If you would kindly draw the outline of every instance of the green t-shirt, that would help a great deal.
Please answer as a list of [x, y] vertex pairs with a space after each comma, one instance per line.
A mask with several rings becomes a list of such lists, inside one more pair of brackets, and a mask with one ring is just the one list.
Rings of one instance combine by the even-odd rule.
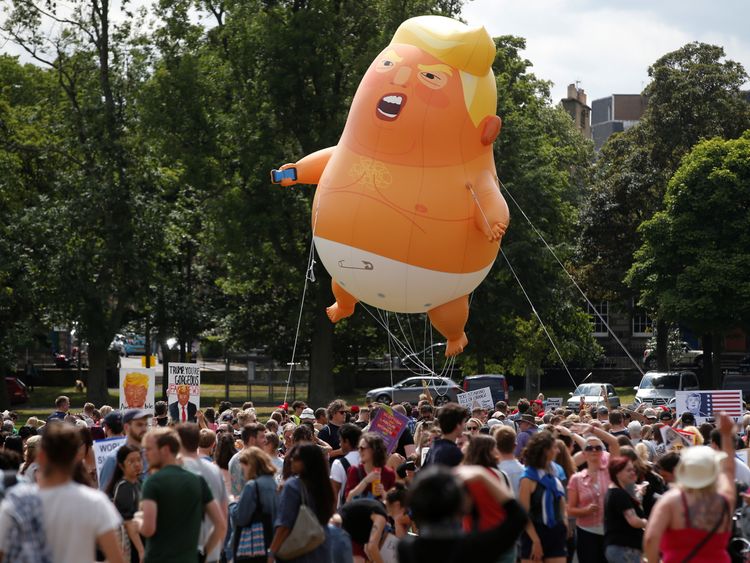
[[144, 563], [198, 563], [198, 546], [201, 524], [206, 505], [214, 499], [205, 480], [200, 476], [194, 474], [176, 465], [168, 465], [148, 477], [142, 488], [142, 500], [151, 500], [157, 504], [157, 512], [156, 533], [151, 537], [146, 539]]

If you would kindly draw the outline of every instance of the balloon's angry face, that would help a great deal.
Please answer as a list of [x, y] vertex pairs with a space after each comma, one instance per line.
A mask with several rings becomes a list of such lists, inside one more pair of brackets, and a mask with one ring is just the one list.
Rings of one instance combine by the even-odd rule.
[[355, 95], [347, 122], [347, 133], [353, 134], [361, 151], [394, 156], [397, 160], [408, 159], [410, 155], [421, 159], [438, 160], [446, 165], [457, 153], [466, 155], [466, 136], [478, 140], [478, 133], [467, 112], [460, 72], [414, 46], [393, 43], [383, 51], [370, 66]]

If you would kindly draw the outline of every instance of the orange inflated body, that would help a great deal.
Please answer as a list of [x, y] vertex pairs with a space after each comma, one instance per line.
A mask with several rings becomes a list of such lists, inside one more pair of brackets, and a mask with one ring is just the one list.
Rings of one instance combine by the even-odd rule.
[[297, 182], [318, 184], [313, 204], [312, 225], [317, 252], [332, 277], [336, 303], [328, 311], [333, 322], [351, 314], [357, 301], [398, 312], [427, 312], [436, 328], [448, 338], [448, 356], [461, 352], [467, 341], [463, 329], [468, 313], [468, 295], [488, 273], [497, 255], [500, 240], [509, 222], [508, 209], [497, 186], [491, 145], [500, 130], [500, 120], [495, 114], [496, 94], [490, 65], [494, 56], [494, 45], [482, 27], [472, 30], [451, 19], [429, 16], [405, 21], [391, 44], [372, 62], [355, 95], [339, 145], [326, 149], [281, 168], [296, 167]]

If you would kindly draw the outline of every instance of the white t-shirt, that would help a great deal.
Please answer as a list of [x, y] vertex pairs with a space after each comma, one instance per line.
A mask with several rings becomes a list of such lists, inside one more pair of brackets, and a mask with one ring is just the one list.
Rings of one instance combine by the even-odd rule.
[[750, 485], [750, 467], [741, 460], [736, 458], [735, 461], [735, 480]]
[[[331, 468], [330, 479], [342, 485], [339, 491], [339, 504], [344, 503], [343, 494], [347, 478], [347, 472], [341, 462], [341, 458], [334, 460]], [[349, 463], [349, 467], [359, 465], [360, 461], [359, 451], [354, 450], [345, 455], [344, 457]]]
[[[112, 503], [105, 494], [95, 489], [72, 482], [63, 485], [38, 490], [43, 508], [43, 517], [47, 541], [53, 560], [57, 563], [82, 563], [95, 561], [96, 538], [109, 531], [117, 529], [121, 523], [121, 517]], [[8, 528], [8, 513], [3, 509], [0, 513], [0, 528], [4, 533]], [[7, 552], [5, 548], [6, 534], [1, 533], [0, 551]]]

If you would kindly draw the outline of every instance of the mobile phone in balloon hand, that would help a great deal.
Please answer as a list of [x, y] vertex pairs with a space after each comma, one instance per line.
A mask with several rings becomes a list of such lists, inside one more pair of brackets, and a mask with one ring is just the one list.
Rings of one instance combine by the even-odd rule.
[[281, 183], [284, 179], [288, 179], [293, 181], [297, 181], [297, 173], [296, 168], [289, 168], [284, 170], [271, 170], [271, 181], [276, 184]]

